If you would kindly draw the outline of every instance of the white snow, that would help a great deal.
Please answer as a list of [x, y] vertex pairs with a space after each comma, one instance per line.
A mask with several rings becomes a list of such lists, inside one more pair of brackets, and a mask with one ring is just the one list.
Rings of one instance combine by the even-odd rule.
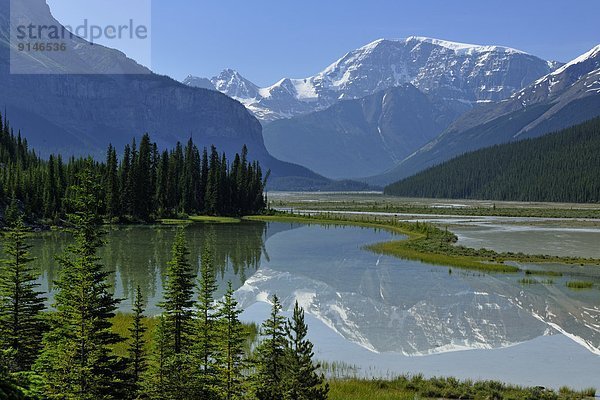
[[480, 45], [461, 43], [432, 38], [416, 36], [412, 36], [405, 39], [406, 42], [413, 40], [429, 43], [453, 50], [460, 55], [469, 55], [477, 53], [500, 52], [514, 54], [528, 54], [524, 52], [513, 48], [501, 46], [489, 45], [484, 46]]
[[550, 74], [548, 75], [557, 75], [563, 72], [574, 65], [581, 63], [589, 59], [596, 57], [600, 55], [600, 44], [583, 54], [571, 61], [559, 68]]

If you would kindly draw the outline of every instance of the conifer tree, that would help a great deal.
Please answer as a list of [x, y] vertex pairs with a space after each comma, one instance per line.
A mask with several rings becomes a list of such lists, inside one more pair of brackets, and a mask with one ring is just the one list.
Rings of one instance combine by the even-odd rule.
[[245, 391], [243, 370], [246, 368], [245, 353], [245, 347], [246, 339], [243, 326], [239, 319], [242, 310], [238, 308], [238, 304], [234, 297], [234, 292], [231, 281], [229, 281], [227, 291], [223, 299], [220, 303], [219, 318], [219, 345], [218, 350], [219, 372], [219, 388], [223, 399], [228, 400], [242, 399]]
[[133, 193], [132, 180], [131, 182], [132, 158], [130, 145], [126, 145], [124, 149], [123, 157], [120, 168], [120, 210], [125, 215], [131, 215], [133, 210], [132, 199]]
[[132, 170], [134, 194], [134, 215], [139, 219], [145, 221], [149, 220], [152, 209], [152, 197], [154, 190], [152, 186], [152, 175], [151, 171], [152, 161], [152, 146], [149, 135], [145, 133], [140, 142], [139, 151], [135, 159], [135, 163]]
[[189, 252], [187, 248], [184, 229], [180, 229], [176, 235], [172, 250], [172, 259], [168, 264], [164, 298], [161, 306], [165, 311], [161, 317], [155, 338], [156, 345], [151, 365], [144, 381], [145, 393], [152, 399], [171, 399], [196, 398], [196, 378], [192, 375], [194, 362], [191, 352], [191, 341], [193, 329], [193, 300], [194, 278], [188, 258]]
[[45, 327], [41, 314], [44, 309], [44, 297], [35, 289], [40, 285], [35, 283], [37, 276], [30, 264], [33, 259], [28, 253], [31, 246], [27, 244], [27, 236], [26, 229], [21, 218], [18, 218], [16, 223], [3, 238], [3, 248], [6, 258], [0, 263], [0, 351], [9, 350], [8, 367], [11, 372], [28, 371], [40, 352], [42, 335]]
[[285, 362], [286, 350], [285, 323], [285, 318], [280, 315], [281, 309], [281, 305], [276, 294], [273, 298], [272, 310], [269, 319], [262, 324], [261, 334], [265, 337], [256, 350], [256, 370], [253, 377], [253, 388], [255, 396], [259, 400], [283, 400], [285, 391], [284, 383], [286, 368]]
[[119, 191], [117, 157], [115, 148], [111, 144], [107, 150], [106, 171], [104, 182], [106, 214], [110, 219], [120, 214], [119, 204], [120, 200]]
[[166, 314], [160, 314], [159, 321], [154, 336], [154, 346], [148, 369], [143, 375], [143, 393], [142, 398], [149, 398], [155, 400], [169, 400], [192, 399], [197, 398], [194, 392], [195, 386], [190, 365], [193, 361], [190, 355], [183, 353], [175, 354], [173, 347], [173, 338], [171, 325]]
[[114, 316], [118, 301], [110, 293], [107, 278], [109, 273], [105, 271], [96, 254], [103, 243], [98, 212], [100, 195], [97, 175], [92, 172], [92, 162], [88, 161], [85, 168], [79, 175], [79, 185], [72, 188], [74, 198], [72, 206], [75, 211], [68, 217], [72, 225], [70, 231], [76, 240], [58, 259], [62, 269], [59, 279], [55, 284], [57, 289], [54, 306], [56, 310], [52, 315], [50, 331], [44, 335], [42, 352], [35, 368], [41, 378], [41, 390], [48, 399], [116, 399], [124, 397], [124, 383], [123, 379], [124, 363], [112, 354], [111, 346], [121, 342], [122, 338], [113, 332], [110, 319]]
[[18, 221], [21, 215], [17, 202], [16, 195], [17, 194], [13, 193], [10, 202], [6, 208], [4, 217], [6, 223], [9, 227], [14, 225]]
[[215, 391], [217, 383], [217, 372], [216, 359], [218, 347], [217, 327], [218, 316], [214, 296], [217, 286], [214, 269], [213, 259], [207, 245], [203, 251], [201, 259], [201, 273], [199, 297], [196, 312], [196, 323], [194, 339], [194, 354], [198, 369], [197, 374], [199, 378], [199, 385], [200, 397], [205, 399], [214, 398]]
[[147, 365], [146, 366], [145, 342], [144, 335], [146, 331], [143, 321], [145, 308], [142, 294], [140, 286], [137, 286], [134, 302], [133, 311], [133, 325], [129, 329], [131, 336], [131, 341], [129, 347], [129, 353], [131, 388], [130, 387], [131, 394], [130, 398], [135, 399], [141, 391], [141, 375], [145, 372]]
[[167, 386], [169, 374], [167, 368], [170, 359], [173, 355], [172, 337], [168, 322], [164, 313], [158, 317], [158, 322], [153, 339], [153, 345], [149, 362], [149, 366], [147, 370], [143, 375], [143, 380], [142, 380], [144, 396], [153, 399], [164, 399], [168, 398], [167, 393]]
[[328, 385], [324, 384], [324, 376], [317, 373], [319, 366], [313, 363], [313, 344], [307, 339], [308, 329], [304, 319], [304, 311], [296, 301], [292, 318], [286, 324], [285, 328], [288, 344], [286, 351], [286, 363], [287, 367], [285, 400], [323, 400], [327, 399], [329, 389]]
[[193, 299], [194, 283], [194, 276], [188, 259], [189, 255], [189, 251], [187, 247], [184, 228], [180, 228], [176, 234], [172, 249], [172, 258], [168, 265], [167, 270], [166, 283], [164, 293], [164, 300], [160, 305], [165, 311], [168, 326], [172, 333], [173, 341], [173, 353], [178, 354], [189, 348], [189, 339], [191, 332], [194, 301]]

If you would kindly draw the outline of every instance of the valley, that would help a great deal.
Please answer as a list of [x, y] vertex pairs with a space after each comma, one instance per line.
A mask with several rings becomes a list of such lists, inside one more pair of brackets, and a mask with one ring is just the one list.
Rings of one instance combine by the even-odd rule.
[[[193, 260], [208, 243], [215, 257], [219, 278], [217, 295], [224, 293], [227, 281], [232, 280], [245, 322], [261, 322], [270, 311], [261, 299], [278, 294], [285, 307], [297, 299], [306, 310], [318, 360], [352, 365], [349, 376], [387, 378], [403, 374], [423, 373], [427, 376], [454, 376], [459, 378], [500, 379], [513, 384], [554, 387], [566, 385], [579, 389], [597, 385], [599, 338], [597, 329], [600, 276], [599, 267], [553, 264], [515, 263], [524, 270], [552, 270], [551, 276], [520, 273], [477, 272], [440, 266], [372, 253], [364, 246], [403, 238], [385, 230], [315, 221], [310, 223], [261, 218], [230, 224], [192, 224], [187, 229]], [[562, 220], [543, 219], [530, 226], [523, 219], [455, 217], [445, 216], [431, 219], [436, 224], [447, 227], [458, 234], [459, 244], [490, 247], [498, 251], [538, 251], [542, 249], [559, 256], [598, 257], [599, 221], [590, 219], [588, 228]], [[170, 240], [177, 227], [161, 226], [132, 226], [110, 229], [107, 246], [100, 254], [103, 262], [117, 269], [112, 284], [116, 297], [129, 298], [134, 287], [140, 284], [148, 300], [148, 314], [156, 314], [164, 285], [164, 266], [168, 257]], [[46, 233], [35, 236], [33, 253], [43, 272], [40, 282], [45, 292], [52, 293], [52, 281], [59, 271], [47, 257], [63, 248], [67, 242], [63, 233]], [[593, 282], [593, 289], [579, 291], [567, 288], [566, 282], [583, 280]], [[152, 256], [146, 252], [148, 244], [156, 250]], [[538, 246], [542, 232], [546, 248]], [[532, 277], [532, 283], [520, 283], [527, 276]], [[131, 305], [124, 301], [122, 310], [127, 311]]]
[[600, 379], [600, 53], [597, 0], [582, 0], [575, 5], [549, 1], [457, 2], [303, 2], [161, 2], [146, 0], [0, 0], [0, 400], [483, 400], [587, 400], [599, 397]]

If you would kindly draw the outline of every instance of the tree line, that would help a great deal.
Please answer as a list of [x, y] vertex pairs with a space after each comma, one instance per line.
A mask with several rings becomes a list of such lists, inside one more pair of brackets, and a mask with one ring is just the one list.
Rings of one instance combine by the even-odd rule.
[[[120, 159], [113, 145], [108, 146], [105, 161], [91, 163], [101, 182], [103, 206], [99, 214], [114, 221], [143, 221], [194, 214], [237, 216], [260, 212], [265, 206], [264, 190], [266, 179], [258, 162], [248, 161], [248, 151], [245, 147], [229, 161], [224, 153], [219, 153], [214, 146], [201, 152], [191, 139], [184, 145], [178, 142], [174, 149], [161, 151], [146, 133], [137, 145], [135, 139], [124, 147]], [[68, 189], [77, 183], [77, 175], [88, 163], [88, 159], [71, 157], [65, 162], [60, 155], [52, 155], [46, 160], [39, 158], [19, 132], [15, 134], [9, 122], [0, 116], [2, 122], [0, 132], [0, 205], [4, 205], [9, 220], [14, 218], [16, 211], [23, 210], [30, 219], [42, 219], [57, 223], [64, 219], [69, 212], [67, 199], [73, 194]]]
[[327, 399], [328, 387], [313, 360], [313, 345], [307, 338], [308, 329], [304, 319], [304, 311], [296, 304], [292, 318], [288, 320], [281, 315], [281, 304], [275, 295], [270, 317], [261, 327], [262, 340], [251, 351], [246, 349], [247, 338], [231, 283], [224, 297], [219, 300], [214, 297], [217, 286], [212, 256], [207, 246], [201, 257], [201, 275], [198, 283], [191, 265], [184, 227], [177, 232], [172, 249], [172, 259], [168, 262], [161, 313], [150, 343], [147, 347], [144, 302], [139, 286], [135, 294], [127, 357], [116, 356], [112, 348], [126, 340], [112, 330], [111, 321], [121, 300], [112, 295], [107, 279], [109, 275], [97, 254], [103, 243], [100, 214], [102, 186], [91, 163], [79, 173], [78, 185], [71, 187], [69, 224], [73, 242], [57, 259], [61, 267], [51, 310], [45, 310], [43, 294], [37, 291], [36, 274], [32, 268], [26, 229], [20, 217], [3, 238], [5, 257], [1, 264], [0, 289], [0, 398], [25, 399], [204, 399], [214, 400], [251, 399], [263, 400]]
[[494, 200], [593, 203], [600, 202], [600, 127], [600, 117], [543, 137], [495, 146], [463, 155], [393, 184], [385, 188], [385, 193], [390, 195], [433, 198], [461, 198]]

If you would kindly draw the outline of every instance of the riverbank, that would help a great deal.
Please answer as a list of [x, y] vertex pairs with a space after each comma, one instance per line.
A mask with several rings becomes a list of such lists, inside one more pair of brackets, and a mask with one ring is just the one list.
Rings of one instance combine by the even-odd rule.
[[556, 391], [538, 387], [528, 388], [504, 384], [499, 382], [491, 381], [462, 381], [452, 378], [438, 378], [426, 379], [419, 375], [411, 377], [401, 377], [389, 380], [348, 379], [334, 380], [329, 381], [330, 389], [329, 400], [403, 400], [426, 399], [501, 399], [524, 400], [534, 399], [539, 400], [556, 400], [593, 399], [596, 391], [593, 387], [582, 391], [574, 391], [568, 388], [564, 387]]
[[[329, 400], [412, 400], [416, 398], [423, 399], [484, 399], [488, 398], [522, 400], [529, 399], [552, 400], [559, 400], [592, 399], [597, 391], [593, 388], [577, 391], [564, 387], [558, 390], [511, 385], [496, 381], [481, 381], [461, 380], [454, 378], [425, 378], [421, 375], [407, 376], [385, 379], [364, 379], [341, 376], [333, 371], [330, 365], [324, 364], [322, 372], [329, 376], [333, 374], [338, 377], [327, 379], [330, 387]], [[125, 338], [130, 338], [129, 328], [132, 324], [133, 314], [118, 313], [113, 319], [113, 331]], [[146, 328], [144, 339], [146, 343], [146, 350], [150, 350], [152, 337], [156, 328], [157, 318], [143, 318], [143, 324]], [[247, 339], [246, 350], [248, 353], [259, 336], [257, 324], [249, 324], [244, 324]], [[120, 356], [127, 356], [128, 341], [114, 347], [113, 351]]]
[[365, 215], [324, 214], [312, 215], [294, 215], [286, 213], [278, 213], [271, 215], [245, 217], [246, 220], [299, 223], [312, 224], [310, 223], [361, 226], [385, 229], [398, 234], [406, 236], [406, 239], [370, 245], [366, 248], [376, 253], [424, 262], [430, 264], [489, 272], [517, 273], [522, 270], [517, 267], [506, 262], [529, 263], [550, 263], [592, 265], [600, 265], [600, 260], [587, 258], [553, 256], [506, 252], [500, 253], [486, 249], [477, 249], [456, 245], [457, 236], [447, 229], [441, 229], [430, 223], [410, 222], [398, 221], [392, 217]]
[[521, 202], [472, 200], [456, 199], [426, 199], [394, 197], [372, 192], [326, 193], [292, 192], [273, 192], [268, 195], [270, 208], [306, 209], [326, 211], [382, 212], [404, 214], [419, 214], [449, 216], [480, 216], [513, 217], [585, 219], [600, 219], [600, 204], [541, 203], [534, 202], [530, 203]]
[[233, 223], [237, 223], [241, 222], [241, 218], [229, 217], [212, 216], [204, 215], [193, 215], [195, 216], [190, 216], [186, 219], [160, 219], [156, 221], [164, 225], [182, 225], [192, 223], [220, 223], [218, 224], [226, 223], [224, 224]]

